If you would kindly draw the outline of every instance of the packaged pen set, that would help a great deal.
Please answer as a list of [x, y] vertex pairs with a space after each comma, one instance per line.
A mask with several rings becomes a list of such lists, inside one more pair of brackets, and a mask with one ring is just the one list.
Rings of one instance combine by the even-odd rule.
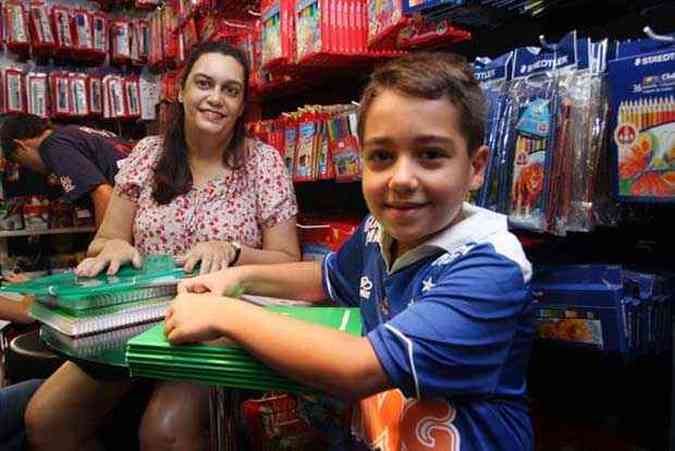
[[35, 297], [35, 301], [32, 308], [31, 315], [49, 327], [69, 336], [82, 336], [161, 319], [169, 302], [175, 296], [177, 284], [185, 275], [182, 269], [176, 265], [173, 259], [167, 256], [151, 256], [146, 258], [142, 268], [138, 269], [128, 266], [122, 267], [114, 277], [102, 274], [92, 278], [81, 278], [70, 272], [52, 275], [21, 283], [0, 287], [0, 292], [18, 293]]
[[303, 182], [321, 180], [333, 180], [344, 182], [359, 180], [361, 175], [360, 148], [357, 135], [357, 109], [354, 104], [324, 106], [320, 105], [307, 105], [291, 113], [285, 113], [278, 119], [256, 122], [248, 125], [250, 132], [258, 138], [280, 150], [288, 171], [294, 182]]
[[482, 85], [488, 101], [488, 114], [486, 128], [486, 145], [492, 150], [484, 184], [476, 199], [479, 205], [507, 214], [511, 223], [520, 228], [563, 235], [569, 231], [591, 231], [598, 220], [594, 208], [595, 182], [603, 146], [607, 119], [604, 70], [604, 59], [607, 42], [593, 43], [588, 39], [579, 39], [574, 31], [557, 43], [543, 48], [533, 47], [520, 48], [492, 60], [479, 58], [475, 65], [475, 74]]
[[612, 113], [610, 128], [610, 146], [614, 176], [614, 191], [620, 201], [660, 203], [675, 201], [675, 41], [646, 38], [628, 42], [619, 42], [616, 47], [615, 58], [608, 62], [609, 79], [611, 92], [610, 98]]
[[661, 353], [670, 349], [672, 338], [672, 279], [661, 276], [631, 271], [612, 265], [570, 265], [566, 266], [537, 266], [531, 285], [534, 296], [538, 338], [562, 343], [575, 347], [587, 348], [620, 355], [629, 360], [641, 355]]

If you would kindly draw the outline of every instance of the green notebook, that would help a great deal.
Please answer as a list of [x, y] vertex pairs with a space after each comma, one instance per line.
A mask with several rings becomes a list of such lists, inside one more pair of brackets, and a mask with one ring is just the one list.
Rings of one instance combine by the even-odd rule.
[[[164, 335], [164, 325], [159, 325], [130, 340], [127, 345], [127, 361], [132, 376], [138, 376], [172, 380], [190, 380], [225, 386], [263, 390], [314, 391], [302, 385], [290, 380], [263, 364], [241, 347], [232, 343], [191, 344], [176, 346], [170, 344]], [[352, 335], [360, 336], [362, 331], [360, 309], [352, 308], [324, 307], [297, 307], [275, 306], [267, 309], [290, 317], [346, 332]]]
[[152, 298], [174, 296], [178, 282], [186, 276], [182, 268], [177, 266], [174, 260], [169, 256], [149, 256], [145, 260], [142, 268], [136, 269], [129, 265], [122, 267], [116, 275], [110, 276], [103, 274], [90, 278], [77, 277], [73, 272], [60, 273], [17, 284], [11, 284], [0, 287], [0, 293], [17, 293], [35, 296], [37, 301], [48, 306], [57, 306], [72, 313], [82, 310], [139, 301]]

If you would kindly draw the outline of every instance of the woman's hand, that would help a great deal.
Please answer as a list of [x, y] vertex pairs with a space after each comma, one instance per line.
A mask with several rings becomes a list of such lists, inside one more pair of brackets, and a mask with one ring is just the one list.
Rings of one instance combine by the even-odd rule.
[[117, 239], [112, 239], [106, 241], [100, 253], [95, 257], [86, 258], [79, 264], [75, 270], [75, 275], [83, 277], [94, 277], [107, 267], [107, 274], [112, 275], [116, 274], [121, 266], [127, 263], [131, 263], [136, 269], [142, 266], [143, 260], [138, 250], [125, 240]]
[[205, 275], [185, 279], [180, 282], [178, 286], [178, 293], [211, 293], [218, 296], [225, 296], [236, 297], [240, 296], [243, 292], [241, 285], [240, 268], [235, 267]]
[[236, 251], [233, 245], [225, 241], [207, 241], [196, 244], [185, 256], [177, 259], [179, 264], [183, 262], [185, 273], [191, 273], [196, 265], [201, 261], [200, 271], [200, 275], [212, 273], [229, 267], [236, 255]]
[[216, 323], [217, 319], [223, 315], [222, 311], [227, 300], [219, 296], [208, 294], [195, 294], [181, 293], [173, 300], [165, 316], [165, 335], [172, 344], [202, 342], [221, 338]]

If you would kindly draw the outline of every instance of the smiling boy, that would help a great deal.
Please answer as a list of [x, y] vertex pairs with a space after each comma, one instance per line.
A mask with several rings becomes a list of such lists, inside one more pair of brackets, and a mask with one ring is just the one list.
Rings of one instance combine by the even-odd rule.
[[[438, 53], [416, 53], [376, 69], [362, 97], [359, 124], [363, 163], [363, 193], [371, 214], [339, 252], [330, 254], [321, 262], [306, 262], [280, 266], [243, 266], [184, 281], [179, 291], [210, 294], [180, 294], [172, 304], [165, 321], [167, 337], [174, 343], [201, 341], [226, 335], [281, 373], [343, 399], [361, 401], [355, 424], [356, 436], [372, 450], [529, 450], [534, 447], [526, 400], [526, 373], [533, 331], [529, 289], [531, 268], [517, 239], [507, 231], [506, 217], [463, 203], [468, 191], [480, 187], [489, 150], [482, 145], [485, 120], [485, 99], [468, 66], [456, 56]], [[284, 318], [234, 299], [220, 297], [238, 286], [251, 293], [319, 302], [327, 297], [334, 303], [360, 307], [367, 336], [357, 337]]]

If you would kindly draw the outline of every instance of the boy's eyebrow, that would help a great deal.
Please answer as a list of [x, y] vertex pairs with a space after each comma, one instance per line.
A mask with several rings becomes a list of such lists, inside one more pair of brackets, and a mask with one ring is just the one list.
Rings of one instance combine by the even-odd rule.
[[[455, 141], [448, 137], [439, 136], [435, 135], [421, 135], [423, 136], [418, 136], [413, 139], [414, 145], [434, 144], [438, 144], [445, 145], [454, 149], [456, 145]], [[393, 143], [395, 141], [386, 137], [377, 137], [365, 140], [364, 145], [378, 145], [385, 146]]]

